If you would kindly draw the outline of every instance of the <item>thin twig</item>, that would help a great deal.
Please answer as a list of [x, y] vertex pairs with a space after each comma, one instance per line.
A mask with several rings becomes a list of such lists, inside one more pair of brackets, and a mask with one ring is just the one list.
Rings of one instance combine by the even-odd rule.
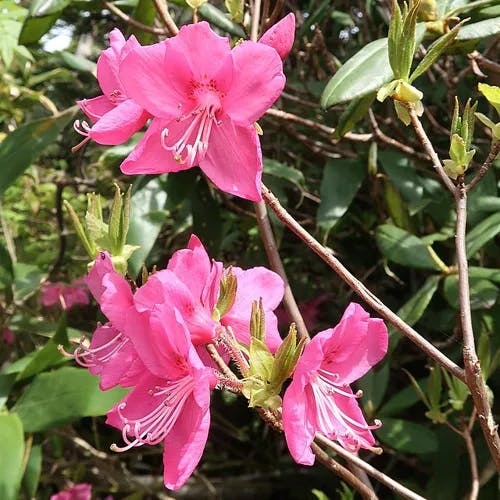
[[259, 28], [261, 8], [261, 0], [254, 0], [253, 3], [252, 15], [251, 24], [250, 39], [256, 42], [258, 38], [259, 33]]
[[207, 344], [205, 347], [210, 356], [224, 375], [229, 379], [234, 381], [238, 381], [238, 378], [227, 365], [222, 358], [213, 344]]
[[481, 180], [487, 173], [489, 169], [493, 162], [500, 152], [500, 140], [496, 140], [498, 141], [493, 142], [491, 146], [490, 152], [482, 165], [479, 169], [475, 176], [472, 180], [466, 187], [466, 192], [470, 192]]
[[153, 0], [156, 9], [162, 21], [167, 28], [171, 36], [178, 35], [179, 29], [170, 14], [168, 8], [166, 0]]
[[49, 272], [49, 276], [53, 275], [58, 268], [63, 262], [67, 244], [65, 231], [64, 230], [63, 202], [63, 192], [65, 184], [64, 182], [60, 183], [57, 183], [55, 199], [57, 227], [59, 235], [59, 246], [58, 253], [51, 267]]
[[405, 322], [368, 289], [327, 249], [302, 227], [295, 220], [282, 206], [279, 201], [267, 187], [263, 186], [262, 195], [267, 205], [274, 211], [278, 218], [327, 264], [336, 272], [341, 279], [345, 282], [371, 307], [382, 317], [398, 329], [418, 347], [434, 360], [462, 381], [465, 381], [464, 371]]
[[467, 194], [463, 176], [459, 176], [455, 197], [457, 218], [455, 239], [457, 260], [460, 312], [463, 341], [463, 351], [465, 374], [465, 380], [469, 388], [478, 415], [478, 419], [490, 452], [490, 453], [500, 473], [500, 439], [498, 433], [498, 428], [493, 417], [488, 398], [488, 394], [481, 370], [480, 363], [476, 351], [470, 304], [470, 288], [468, 272], [468, 263], [466, 249]]
[[471, 425], [469, 425], [474, 423], [472, 416], [468, 426], [463, 420], [462, 425], [462, 430], [460, 433], [464, 439], [469, 457], [471, 472], [471, 490], [468, 497], [469, 500], [476, 500], [478, 496], [479, 490], [479, 480], [477, 459], [475, 450], [473, 442], [471, 435]]
[[350, 471], [327, 454], [321, 447], [314, 443], [312, 443], [311, 448], [318, 460], [326, 467], [337, 475], [348, 484], [354, 488], [361, 496], [364, 499], [377, 500], [378, 498], [374, 491], [366, 485]]
[[451, 193], [455, 193], [455, 186], [446, 173], [442, 164], [419, 119], [413, 107], [410, 104], [407, 108], [414, 128], [418, 138], [432, 162], [434, 168], [442, 181]]
[[152, 27], [144, 24], [136, 20], [132, 17], [127, 14], [110, 2], [103, 0], [103, 3], [105, 7], [124, 21], [129, 25], [151, 34], [163, 36], [167, 36], [169, 34], [165, 30]]
[[344, 449], [343, 447], [323, 436], [316, 434], [316, 441], [327, 447], [346, 460], [354, 464], [375, 479], [389, 488], [396, 493], [404, 498], [412, 500], [424, 500], [426, 499], [407, 488], [369, 464], [357, 456]]

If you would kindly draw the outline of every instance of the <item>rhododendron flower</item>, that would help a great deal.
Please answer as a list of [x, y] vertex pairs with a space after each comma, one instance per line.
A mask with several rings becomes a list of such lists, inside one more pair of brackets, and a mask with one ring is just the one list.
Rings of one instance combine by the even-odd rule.
[[85, 305], [89, 304], [89, 299], [88, 292], [80, 279], [74, 281], [70, 286], [63, 283], [58, 283], [46, 282], [42, 285], [41, 292], [41, 304], [46, 307], [57, 306], [62, 307], [65, 311], [77, 305]]
[[15, 340], [15, 336], [13, 332], [10, 328], [5, 328], [2, 333], [2, 338], [4, 342], [8, 345], [10, 345], [14, 344]]
[[388, 343], [388, 332], [382, 320], [373, 318], [357, 304], [351, 303], [346, 310], [339, 324], [334, 328], [320, 332], [307, 344], [296, 366], [292, 381], [284, 394], [283, 403], [283, 424], [288, 447], [295, 461], [305, 465], [313, 465], [315, 457], [310, 447], [316, 433], [338, 440], [343, 447], [353, 452], [363, 448], [371, 448], [376, 442], [370, 430], [380, 427], [380, 421], [371, 426], [366, 423], [357, 401], [361, 393], [353, 394], [349, 384], [361, 377], [386, 354]]
[[229, 39], [215, 34], [206, 21], [182, 27], [178, 35], [158, 44], [132, 49], [120, 67], [120, 77], [128, 95], [155, 117], [141, 141], [121, 166], [123, 173], [130, 174], [175, 172], [198, 165], [219, 189], [250, 200], [260, 200], [262, 165], [260, 146], [254, 124], [278, 98], [285, 84], [281, 61], [277, 51], [263, 43], [244, 41], [231, 50]]
[[277, 23], [270, 27], [262, 36], [259, 40], [259, 42], [270, 46], [276, 50], [283, 61], [290, 52], [293, 45], [295, 33], [295, 17], [293, 13], [290, 13]]
[[131, 392], [108, 413], [107, 423], [121, 430], [125, 444], [122, 448], [113, 444], [112, 449], [119, 452], [147, 444], [152, 445], [164, 442], [164, 482], [166, 487], [176, 490], [180, 488], [192, 473], [200, 459], [207, 439], [210, 422], [209, 404], [210, 400], [210, 390], [216, 386], [217, 379], [213, 371], [202, 363], [191, 342], [189, 332], [179, 312], [163, 303], [147, 316], [142, 316], [144, 323], [141, 333], [152, 345], [152, 349], [138, 351], [148, 369], [137, 379]]
[[56, 494], [51, 495], [50, 500], [91, 500], [92, 496], [92, 486], [87, 483], [79, 483], [70, 488], [60, 492]]
[[101, 144], [108, 145], [115, 145], [123, 143], [144, 126], [150, 115], [141, 107], [129, 98], [119, 76], [119, 67], [126, 55], [133, 49], [140, 46], [133, 34], [126, 42], [121, 32], [115, 28], [109, 35], [110, 47], [102, 52], [97, 63], [97, 78], [104, 95], [89, 99], [84, 99], [76, 102], [80, 108], [94, 124], [91, 128], [86, 122], [75, 122], [75, 128], [78, 132], [87, 137], [81, 144], [91, 139]]

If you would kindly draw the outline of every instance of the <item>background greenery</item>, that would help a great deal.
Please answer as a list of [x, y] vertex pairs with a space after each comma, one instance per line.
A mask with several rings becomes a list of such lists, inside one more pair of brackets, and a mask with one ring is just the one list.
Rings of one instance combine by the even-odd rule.
[[[120, 390], [100, 393], [94, 378], [57, 353], [56, 345], [91, 332], [99, 316], [95, 305], [71, 309], [67, 314], [41, 307], [39, 289], [44, 280], [69, 282], [86, 272], [87, 259], [61, 203], [66, 198], [82, 216], [86, 205], [86, 192], [97, 191], [110, 200], [115, 179], [124, 188], [133, 182], [131, 243], [141, 245], [131, 264], [131, 274], [137, 275], [142, 264], [164, 266], [172, 252], [185, 245], [192, 231], [200, 237], [214, 258], [245, 267], [267, 263], [251, 204], [216, 191], [196, 169], [171, 175], [129, 178], [120, 173], [118, 166], [137, 140], [113, 148], [90, 144], [73, 155], [70, 148], [81, 139], [70, 126], [80, 115], [74, 105], [75, 100], [100, 94], [94, 75], [96, 58], [107, 43], [106, 34], [115, 26], [151, 44], [155, 36], [130, 28], [97, 1], [43, 0], [20, 2], [1, 0], [0, 5], [0, 332], [8, 327], [15, 333], [15, 344], [0, 343], [0, 498], [45, 498], [75, 482], [90, 482], [97, 497], [134, 498], [164, 498], [160, 447], [141, 448], [117, 456], [108, 448], [118, 437], [101, 416], [122, 395]], [[322, 100], [331, 107], [325, 112], [319, 105], [323, 90], [340, 66], [369, 43], [387, 35], [389, 1], [292, 1], [283, 8], [296, 14], [298, 26], [294, 48], [285, 63], [287, 86], [276, 106], [300, 118], [262, 117], [265, 182], [299, 222], [328, 246], [375, 293], [450, 357], [460, 363], [461, 349], [454, 253], [454, 214], [452, 200], [430, 168], [412, 131], [397, 121], [391, 102], [374, 102], [375, 82], [392, 78], [383, 41], [369, 57], [357, 57], [347, 78], [331, 83]], [[391, 330], [390, 356], [359, 383], [365, 394], [361, 401], [369, 419], [380, 418], [385, 424], [376, 434], [385, 452], [381, 457], [360, 454], [378, 468], [432, 500], [461, 498], [470, 488], [469, 460], [463, 438], [452, 430], [471, 414], [471, 403], [459, 382], [445, 375], [396, 331]], [[211, 433], [201, 466], [177, 498], [233, 498], [236, 490], [240, 498], [353, 498], [353, 492], [320, 465], [312, 468], [298, 467], [288, 455], [283, 437], [267, 429], [240, 399], [216, 392], [213, 399]], [[448, 157], [450, 119], [455, 97], [478, 99], [477, 82], [500, 85], [498, 67], [467, 56], [476, 50], [488, 60], [498, 54], [499, 2], [436, 1], [436, 20], [449, 18], [458, 7], [460, 17], [471, 17], [445, 56], [414, 83], [424, 94], [424, 125], [442, 158]], [[470, 196], [468, 246], [473, 314], [483, 369], [491, 376], [497, 366], [500, 328], [498, 234], [500, 230], [498, 162]], [[352, 291], [272, 216], [287, 273], [313, 333], [335, 324], [349, 301], [356, 299]], [[493, 467], [478, 427], [473, 434], [481, 476], [480, 498], [494, 499], [497, 486]], [[213, 1], [199, 12], [223, 32], [238, 36], [243, 29], [229, 20], [225, 4]], [[118, 0], [114, 5], [150, 26], [156, 16], [151, 0]], [[485, 159], [491, 140], [480, 125], [473, 140], [478, 165]], [[172, 6], [178, 24], [190, 23], [192, 10], [181, 2]], [[436, 24], [420, 25], [425, 47], [435, 38]], [[391, 498], [391, 492], [375, 483], [380, 498]], [[498, 376], [487, 380], [493, 394], [499, 385]], [[411, 147], [411, 155], [394, 146], [394, 140]], [[483, 99], [479, 103], [479, 111], [494, 116]], [[374, 133], [374, 119], [384, 134]]]

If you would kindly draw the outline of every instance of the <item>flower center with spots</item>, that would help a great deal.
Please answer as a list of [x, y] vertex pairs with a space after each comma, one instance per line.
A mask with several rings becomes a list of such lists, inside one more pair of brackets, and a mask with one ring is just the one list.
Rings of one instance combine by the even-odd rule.
[[[206, 80], [205, 78], [200, 81], [192, 81], [190, 87], [188, 94], [189, 99], [193, 102], [193, 109], [188, 113], [177, 118], [177, 122], [186, 122], [186, 127], [180, 138], [176, 140], [175, 144], [170, 144], [169, 137], [170, 131], [166, 127], [162, 132], [161, 137], [162, 145], [166, 150], [171, 151], [176, 161], [181, 164], [186, 164], [191, 167], [203, 159], [207, 151], [210, 137], [214, 123], [217, 127], [221, 123], [218, 118], [222, 107], [221, 101], [225, 94], [219, 90], [214, 80]], [[182, 104], [179, 104], [179, 109], [182, 110]]]

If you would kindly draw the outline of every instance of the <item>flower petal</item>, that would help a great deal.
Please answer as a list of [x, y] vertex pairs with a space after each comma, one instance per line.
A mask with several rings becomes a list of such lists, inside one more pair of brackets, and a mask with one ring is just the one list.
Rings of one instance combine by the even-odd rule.
[[233, 77], [231, 86], [223, 101], [223, 109], [237, 125], [244, 126], [249, 125], [257, 121], [272, 105], [280, 95], [285, 85], [285, 78], [283, 71], [282, 62], [277, 52], [264, 44], [247, 41], [233, 48]]
[[89, 136], [99, 144], [108, 145], [116, 145], [121, 144], [126, 141], [136, 132], [144, 126], [150, 115], [132, 100], [127, 99], [102, 116], [93, 126], [89, 132]]
[[[190, 168], [189, 164], [175, 161], [173, 154], [162, 147], [161, 138], [161, 132], [171, 123], [154, 118], [145, 133], [134, 149], [122, 163], [120, 168], [123, 173], [128, 175], [145, 174], [157, 174], [169, 172], [176, 172]], [[174, 122], [174, 125], [180, 126]]]
[[258, 41], [259, 42], [267, 45], [275, 49], [283, 61], [286, 58], [290, 51], [293, 45], [295, 33], [295, 17], [293, 13], [290, 13], [281, 20], [266, 31]]
[[77, 104], [82, 111], [86, 114], [88, 118], [94, 122], [98, 121], [102, 116], [112, 110], [115, 106], [106, 96], [102, 95], [91, 99], [85, 99], [77, 101]]
[[209, 146], [205, 158], [200, 161], [200, 167], [215, 185], [223, 191], [253, 201], [261, 201], [261, 188], [262, 162], [260, 144], [254, 126], [241, 127], [232, 123], [228, 116], [223, 116], [221, 124], [213, 128], [209, 141]]
[[165, 118], [177, 118], [180, 114], [189, 112], [191, 104], [188, 98], [188, 91], [191, 75], [187, 64], [184, 55], [176, 53], [169, 56], [169, 63], [175, 68], [169, 71], [166, 61], [167, 40], [153, 45], [135, 48], [125, 57], [120, 67], [119, 75], [125, 89], [126, 95], [143, 107], [154, 116]]
[[177, 420], [171, 431], [164, 440], [164, 452], [163, 456], [164, 470], [164, 483], [167, 488], [174, 490], [180, 489], [190, 476], [198, 464], [203, 453], [207, 440], [210, 423], [210, 414], [207, 407], [205, 408], [199, 407], [192, 396], [187, 399], [184, 405], [181, 416]]
[[292, 456], [297, 463], [305, 465], [314, 465], [315, 457], [310, 447], [314, 439], [316, 430], [312, 424], [309, 414], [308, 401], [304, 394], [305, 385], [294, 378], [284, 394], [282, 415], [284, 431], [287, 445]]
[[315, 338], [322, 344], [326, 359], [322, 366], [332, 372], [340, 374], [339, 383], [348, 384], [358, 379], [383, 358], [387, 351], [388, 343], [388, 334], [387, 329], [383, 321], [377, 318], [370, 318], [369, 314], [359, 305], [352, 302], [347, 308], [338, 324], [333, 330], [318, 333]]
[[118, 74], [120, 62], [120, 56], [122, 49], [125, 45], [125, 39], [123, 35], [118, 29], [114, 29], [109, 35], [110, 41], [110, 47], [102, 52], [97, 62], [97, 78], [100, 86], [105, 96], [109, 97], [115, 90], [122, 90], [122, 86]]

